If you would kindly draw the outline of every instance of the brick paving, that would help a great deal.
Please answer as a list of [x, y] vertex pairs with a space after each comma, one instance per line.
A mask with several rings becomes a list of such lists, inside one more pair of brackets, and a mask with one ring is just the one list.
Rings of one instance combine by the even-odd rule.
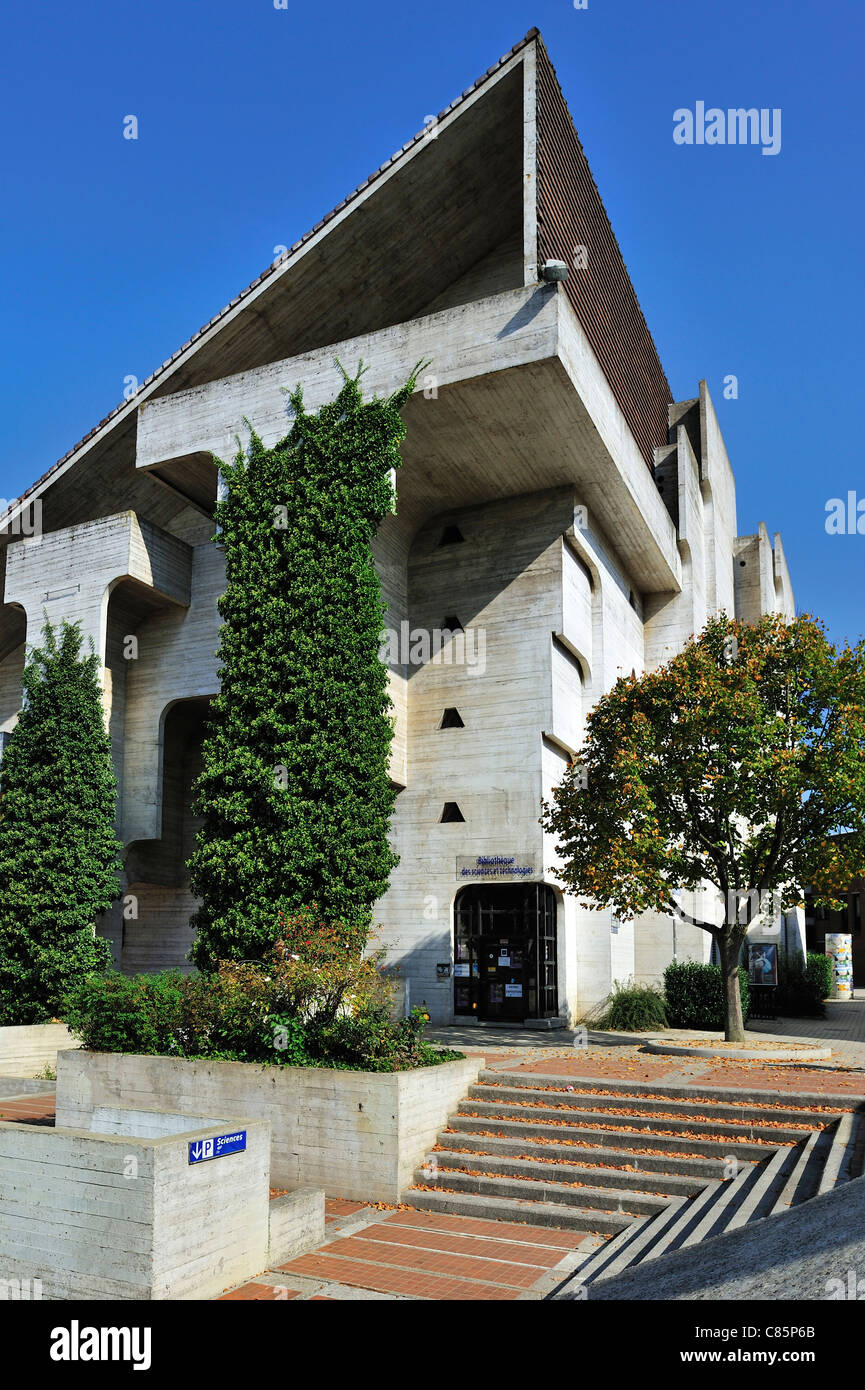
[[366, 1206], [369, 1222], [358, 1221], [344, 1236], [331, 1228], [324, 1245], [269, 1272], [264, 1278], [223, 1296], [227, 1299], [268, 1298], [262, 1287], [280, 1288], [282, 1279], [302, 1290], [298, 1296], [307, 1300], [378, 1296], [439, 1301], [510, 1301], [531, 1295], [532, 1289], [580, 1246], [588, 1232], [560, 1231], [515, 1223], [420, 1212], [407, 1207], [387, 1214]]
[[219, 1301], [288, 1301], [299, 1297], [298, 1291], [282, 1288], [276, 1285], [258, 1282], [251, 1282], [222, 1295]]
[[344, 1199], [326, 1199], [325, 1206], [325, 1223], [335, 1221], [341, 1218], [353, 1215], [366, 1208], [368, 1204], [359, 1201]]
[[[56, 1099], [54, 1093], [40, 1093], [32, 1096], [18, 1096], [8, 1099], [0, 1099], [0, 1121], [50, 1126], [54, 1125]], [[2, 1078], [0, 1078], [0, 1090], [2, 1090]]]
[[865, 1096], [865, 1073], [849, 1073], [844, 1070], [818, 1066], [788, 1068], [779, 1063], [771, 1067], [760, 1063], [746, 1064], [730, 1062], [710, 1065], [708, 1069], [692, 1074], [692, 1084], [706, 1083], [707, 1085], [775, 1091], [781, 1094], [791, 1094], [797, 1092], [810, 1092], [834, 1095]]
[[647, 1081], [662, 1080], [680, 1068], [682, 1059], [657, 1056], [642, 1052], [633, 1047], [626, 1050], [622, 1048], [623, 1056], [615, 1058], [607, 1057], [605, 1049], [601, 1054], [589, 1053], [587, 1049], [572, 1049], [568, 1054], [560, 1056], [551, 1055], [536, 1060], [517, 1063], [506, 1069], [513, 1072], [534, 1072], [592, 1079], [593, 1078], [622, 1081]]

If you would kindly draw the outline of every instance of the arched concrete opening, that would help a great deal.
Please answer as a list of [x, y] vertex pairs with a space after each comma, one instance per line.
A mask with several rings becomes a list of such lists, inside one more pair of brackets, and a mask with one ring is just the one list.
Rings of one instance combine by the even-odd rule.
[[172, 702], [162, 714], [161, 834], [159, 839], [133, 841], [127, 848], [125, 859], [127, 907], [123, 927], [121, 966], [125, 973], [173, 968], [192, 969], [187, 957], [194, 935], [188, 920], [197, 903], [190, 891], [187, 863], [193, 851], [200, 820], [192, 814], [193, 787], [202, 768], [202, 745], [211, 697], [193, 697]]
[[[127, 681], [134, 664], [140, 660], [138, 632], [144, 622], [167, 607], [164, 598], [136, 579], [126, 577], [111, 584], [105, 593], [105, 666], [103, 678], [104, 704], [112, 747], [112, 757], [120, 786], [123, 781], [123, 762], [126, 738]], [[118, 827], [122, 823], [118, 808]]]
[[22, 703], [22, 687], [21, 682], [25, 661], [27, 629], [27, 621], [24, 609], [18, 604], [0, 605], [0, 756], [5, 737], [15, 725]]

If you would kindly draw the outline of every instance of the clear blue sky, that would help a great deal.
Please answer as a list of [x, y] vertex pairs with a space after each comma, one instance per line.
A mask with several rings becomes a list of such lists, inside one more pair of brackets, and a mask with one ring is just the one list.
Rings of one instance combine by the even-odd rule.
[[[0, 98], [3, 192], [0, 210], [3, 431], [0, 494], [14, 497], [121, 400], [126, 375], [143, 378], [272, 261], [274, 245], [291, 243], [537, 23], [553, 59], [676, 398], [694, 396], [700, 376], [709, 381], [737, 478], [740, 533], [752, 532], [760, 519], [783, 535], [799, 606], [823, 616], [836, 640], [862, 634], [865, 535], [827, 536], [825, 501], [853, 490], [865, 498], [862, 437], [865, 207], [861, 70], [865, 25], [860, 0], [727, 0], [592, 0], [579, 12], [570, 0], [498, 0], [301, 4], [277, 11], [272, 0], [150, 0], [140, 5], [49, 3], [6, 6], [0, 33], [5, 61]], [[673, 111], [703, 100], [708, 106], [782, 108], [782, 150], [775, 158], [750, 147], [680, 147], [672, 142]], [[723, 400], [723, 378], [731, 372], [739, 379], [739, 400]], [[122, 139], [123, 117], [139, 117], [139, 140]]]

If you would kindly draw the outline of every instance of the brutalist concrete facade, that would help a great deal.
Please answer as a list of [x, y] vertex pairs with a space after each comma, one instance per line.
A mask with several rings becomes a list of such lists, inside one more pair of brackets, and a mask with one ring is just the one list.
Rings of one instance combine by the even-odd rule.
[[[580, 743], [586, 712], [619, 675], [656, 667], [720, 608], [752, 620], [765, 610], [793, 614], [792, 592], [779, 537], [737, 535], [734, 479], [708, 389], [701, 381], [690, 399], [675, 403], [540, 37], [535, 30], [205, 327], [7, 513], [0, 627], [0, 730], [12, 728], [19, 708], [24, 645], [49, 617], [81, 618], [104, 664], [105, 700], [121, 793], [118, 827], [125, 846], [124, 900], [101, 926], [125, 971], [183, 964], [191, 940], [186, 862], [196, 829], [188, 808], [208, 701], [216, 691], [217, 599], [224, 581], [223, 557], [212, 541], [218, 458], [233, 454], [246, 417], [269, 445], [288, 430], [285, 391], [301, 381], [310, 407], [330, 399], [340, 383], [334, 360], [369, 363], [366, 390], [393, 390], [421, 358], [430, 362], [405, 410], [407, 429], [396, 512], [381, 525], [374, 551], [388, 608], [391, 686], [396, 722], [391, 775], [400, 789], [392, 832], [401, 862], [377, 911], [390, 960], [436, 1021], [483, 1016], [573, 1018], [605, 996], [615, 978], [656, 979], [674, 949], [670, 919], [619, 922], [581, 909], [555, 886], [555, 851], [539, 827], [540, 808]], [[484, 1000], [478, 998], [476, 950], [455, 942], [455, 925], [487, 920], [490, 944], [496, 935], [495, 904], [513, 903], [517, 886], [543, 885], [543, 932], [488, 957]], [[676, 952], [704, 960], [709, 937], [680, 925]], [[544, 957], [544, 991], [514, 979], [534, 950]], [[566, 263], [568, 280], [550, 283], [542, 266], [552, 258]], [[42, 535], [15, 533], [38, 502]]]

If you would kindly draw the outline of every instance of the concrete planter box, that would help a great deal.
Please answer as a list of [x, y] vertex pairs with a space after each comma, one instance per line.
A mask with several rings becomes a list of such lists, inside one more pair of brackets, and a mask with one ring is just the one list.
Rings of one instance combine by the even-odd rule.
[[76, 1040], [65, 1024], [50, 1024], [0, 1027], [0, 1076], [33, 1077], [47, 1066], [55, 1068], [59, 1051], [76, 1047]]
[[[190, 1163], [190, 1147], [226, 1132], [225, 1122], [219, 1118], [126, 1110], [108, 1106], [96, 1109], [86, 1130], [0, 1122], [0, 1299], [41, 1298], [49, 1300], [146, 1300], [213, 1298], [235, 1283], [246, 1281], [267, 1266], [269, 1239], [269, 1126], [260, 1119], [238, 1117], [229, 1130], [246, 1130], [245, 1148], [212, 1161]], [[301, 1249], [313, 1226], [314, 1194], [307, 1194], [293, 1220], [277, 1230], [279, 1250], [293, 1243]]]
[[284, 1263], [320, 1245], [325, 1238], [325, 1195], [323, 1191], [311, 1188], [301, 1188], [269, 1201], [269, 1240], [268, 1263], [271, 1268]]
[[246, 1115], [267, 1120], [272, 1127], [271, 1182], [273, 1186], [318, 1188], [335, 1197], [397, 1202], [411, 1183], [412, 1175], [451, 1112], [478, 1075], [483, 1059], [478, 1057], [408, 1072], [386, 1074], [311, 1068], [265, 1067], [249, 1063], [190, 1060], [153, 1056], [76, 1051], [59, 1054], [57, 1090], [57, 1126], [89, 1130], [93, 1114], [104, 1106], [171, 1111], [191, 1115]]

